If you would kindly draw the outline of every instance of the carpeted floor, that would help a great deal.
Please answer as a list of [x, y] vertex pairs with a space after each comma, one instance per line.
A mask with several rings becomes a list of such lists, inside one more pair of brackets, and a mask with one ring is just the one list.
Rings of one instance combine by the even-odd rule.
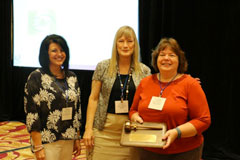
[[[28, 132], [27, 131], [26, 126], [24, 123], [15, 121], [10, 121], [8, 122], [0, 122], [0, 159], [3, 160], [34, 160], [33, 154], [30, 149], [30, 136]], [[86, 149], [82, 144], [82, 151], [80, 156], [75, 157], [73, 156], [72, 160], [86, 160], [86, 155], [85, 157]]]

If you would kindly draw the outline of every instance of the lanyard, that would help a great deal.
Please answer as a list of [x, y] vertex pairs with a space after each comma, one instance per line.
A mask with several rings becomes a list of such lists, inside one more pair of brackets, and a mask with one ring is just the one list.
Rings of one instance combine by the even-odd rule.
[[[68, 104], [68, 98], [69, 100], [68, 93], [68, 85], [66, 80], [65, 78], [64, 83], [66, 90], [66, 104]], [[55, 81], [60, 90], [64, 93], [65, 93], [64, 89], [60, 83], [59, 83], [55, 77], [54, 76], [55, 80]]]
[[123, 102], [124, 96], [124, 94], [123, 94], [125, 87], [126, 89], [126, 98], [125, 98], [127, 101], [129, 91], [129, 87], [132, 74], [132, 68], [129, 69], [129, 72], [125, 80], [124, 85], [122, 82], [120, 72], [118, 66], [117, 68], [118, 78], [119, 78], [121, 90], [121, 102]]
[[178, 73], [172, 78], [170, 82], [168, 82], [164, 88], [162, 88], [160, 80], [160, 72], [159, 75], [159, 82], [161, 90], [160, 93], [160, 97], [162, 97], [163, 92], [166, 88], [169, 84], [170, 85], [171, 82], [175, 79], [178, 74]]

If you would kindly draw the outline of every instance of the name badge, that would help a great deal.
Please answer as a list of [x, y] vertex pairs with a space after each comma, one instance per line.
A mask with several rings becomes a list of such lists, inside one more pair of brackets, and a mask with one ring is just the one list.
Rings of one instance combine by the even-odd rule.
[[151, 100], [149, 106], [148, 104], [148, 108], [158, 110], [162, 111], [160, 110], [162, 110], [166, 100], [166, 98], [159, 97], [153, 96]]
[[62, 121], [67, 120], [71, 120], [72, 118], [72, 107], [66, 107], [68, 108], [63, 108], [62, 111]]
[[124, 100], [122, 101], [115, 101], [115, 113], [128, 113], [129, 109], [128, 108], [128, 100]]

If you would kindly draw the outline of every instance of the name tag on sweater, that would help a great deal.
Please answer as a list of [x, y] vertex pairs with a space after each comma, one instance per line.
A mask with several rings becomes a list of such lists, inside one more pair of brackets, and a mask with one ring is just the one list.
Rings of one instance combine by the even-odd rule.
[[148, 104], [148, 108], [158, 110], [162, 111], [160, 110], [162, 110], [166, 100], [166, 98], [159, 97], [153, 96], [151, 100], [149, 106]]

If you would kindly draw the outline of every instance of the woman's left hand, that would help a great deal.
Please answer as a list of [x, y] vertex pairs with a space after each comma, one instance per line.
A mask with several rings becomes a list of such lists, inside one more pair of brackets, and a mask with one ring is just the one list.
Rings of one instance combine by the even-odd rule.
[[163, 137], [162, 140], [166, 140], [166, 143], [163, 147], [163, 149], [165, 149], [169, 147], [170, 145], [171, 144], [172, 144], [177, 137], [178, 135], [178, 133], [176, 129], [171, 129], [167, 131]]
[[140, 117], [138, 112], [137, 112], [133, 114], [131, 118], [131, 121], [141, 123], [142, 124], [143, 123], [143, 119]]
[[74, 147], [73, 152], [75, 156], [79, 156], [81, 153], [81, 145], [80, 140], [75, 140], [74, 143]]

